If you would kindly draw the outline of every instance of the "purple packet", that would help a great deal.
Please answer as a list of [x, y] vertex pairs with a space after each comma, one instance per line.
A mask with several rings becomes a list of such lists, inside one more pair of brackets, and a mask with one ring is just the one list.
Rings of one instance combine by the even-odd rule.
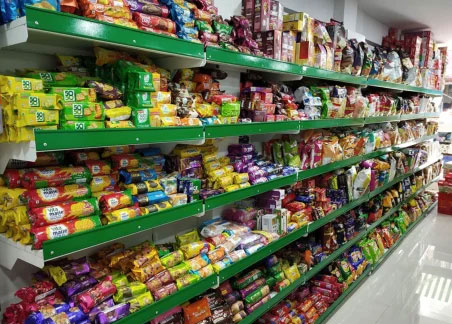
[[256, 280], [249, 285], [242, 289], [240, 289], [240, 294], [243, 300], [246, 296], [247, 296], [253, 292], [257, 289], [266, 284], [266, 279], [264, 278], [260, 278]]
[[70, 323], [78, 323], [80, 322], [88, 319], [88, 315], [84, 313], [83, 312], [79, 307], [73, 307], [68, 310], [68, 311], [60, 313], [47, 319], [42, 322], [42, 324], [49, 324]]
[[262, 177], [266, 177], [267, 175], [266, 171], [263, 169], [258, 169], [260, 170], [252, 171], [248, 171], [249, 177], [251, 181], [255, 181], [257, 179]]
[[112, 298], [109, 298], [109, 299], [94, 307], [90, 312], [88, 316], [89, 316], [89, 320], [92, 322], [94, 322], [96, 317], [98, 313], [114, 306], [114, 302]]
[[76, 294], [89, 288], [97, 283], [97, 280], [92, 277], [88, 275], [83, 275], [78, 278], [71, 281], [67, 282], [61, 287], [60, 288], [61, 292], [68, 298]]
[[47, 304], [47, 305], [39, 307], [39, 311], [31, 313], [26, 319], [24, 323], [25, 324], [39, 324], [43, 323], [44, 320], [50, 317], [69, 310], [70, 308], [69, 304], [57, 304], [53, 305]]
[[237, 291], [232, 291], [231, 293], [227, 294], [224, 298], [227, 303], [231, 305], [233, 304], [240, 299], [240, 293]]
[[267, 182], [269, 180], [265, 177], [261, 177], [259, 178], [258, 178], [253, 181], [250, 178], [250, 183], [253, 185]]
[[240, 249], [245, 249], [247, 248], [258, 244], [261, 243], [261, 236], [257, 234], [247, 234], [242, 237], [242, 240], [240, 244]]
[[233, 165], [235, 172], [242, 173], [244, 172], [244, 167], [245, 169], [246, 164], [241, 161], [237, 161], [233, 163]]
[[122, 318], [128, 315], [129, 313], [130, 306], [129, 302], [124, 304], [119, 304], [105, 310], [99, 312], [96, 317], [95, 322], [97, 324], [109, 324]]
[[276, 255], [272, 255], [268, 257], [264, 260], [264, 263], [266, 268], [270, 268], [278, 263], [278, 257], [277, 259]]
[[255, 149], [253, 144], [232, 144], [228, 146], [228, 153], [232, 155], [239, 155], [251, 153], [255, 151]]
[[200, 194], [200, 198], [202, 199], [206, 199], [212, 196], [224, 193], [224, 190], [220, 189], [216, 190], [210, 189], [204, 189], [206, 190], [201, 190]]
[[260, 167], [256, 165], [251, 165], [253, 166], [249, 166], [247, 170], [248, 173], [252, 173], [257, 172], [260, 170]]
[[[70, 262], [64, 265], [60, 266], [61, 270], [64, 272], [66, 280], [69, 281], [75, 279], [80, 276], [86, 274], [90, 273], [90, 268], [88, 263], [86, 257], [82, 257], [84, 258], [77, 259]], [[50, 274], [54, 281], [58, 283], [60, 280], [61, 282], [59, 270], [54, 272], [50, 272]]]

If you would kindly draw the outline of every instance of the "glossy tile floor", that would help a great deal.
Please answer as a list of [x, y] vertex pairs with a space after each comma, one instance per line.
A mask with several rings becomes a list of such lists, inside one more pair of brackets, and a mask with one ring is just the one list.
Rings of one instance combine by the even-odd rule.
[[327, 324], [452, 324], [452, 216], [437, 214], [435, 210], [422, 221], [409, 235], [377, 271], [370, 276], [346, 301], [329, 320]]

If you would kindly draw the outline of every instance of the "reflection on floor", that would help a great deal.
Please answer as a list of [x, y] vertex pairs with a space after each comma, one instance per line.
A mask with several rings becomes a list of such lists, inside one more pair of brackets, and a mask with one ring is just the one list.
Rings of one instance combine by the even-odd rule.
[[363, 283], [326, 323], [331, 324], [452, 324], [452, 216], [438, 214], [434, 211], [423, 220], [405, 239], [396, 251], [386, 260], [384, 264]]

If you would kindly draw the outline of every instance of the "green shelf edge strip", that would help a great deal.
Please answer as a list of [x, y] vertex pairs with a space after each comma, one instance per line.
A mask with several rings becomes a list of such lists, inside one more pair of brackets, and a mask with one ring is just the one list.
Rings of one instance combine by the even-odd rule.
[[174, 294], [166, 297], [150, 305], [146, 306], [122, 319], [116, 322], [118, 324], [130, 324], [147, 323], [151, 320], [175, 307], [180, 305], [214, 287], [217, 283], [217, 275], [212, 275], [203, 279], [196, 283], [186, 287]]
[[204, 45], [180, 39], [121, 26], [74, 15], [27, 6], [26, 8], [28, 28], [36, 30], [85, 39], [110, 43], [140, 49], [144, 49], [156, 52], [165, 55], [171, 54], [177, 56], [181, 56], [204, 60]]
[[349, 74], [338, 72], [312, 67], [306, 66], [302, 66], [302, 76], [310, 78], [322, 79], [346, 83], [364, 86], [368, 85], [367, 84], [367, 78], [360, 76], [356, 76]]
[[[335, 119], [304, 121], [292, 121], [223, 125], [201, 126], [192, 126], [124, 129], [102, 129], [80, 130], [35, 130], [36, 151], [39, 152], [100, 147], [124, 145], [130, 145], [160, 143], [187, 141], [201, 141], [205, 139], [235, 136], [280, 133], [296, 133], [301, 130], [336, 127], [363, 125], [376, 122], [374, 118], [378, 118], [378, 122], [387, 117], [372, 117], [371, 122], [367, 123], [365, 119]], [[413, 145], [418, 141], [413, 141], [395, 147], [401, 148]], [[425, 140], [435, 138], [435, 135], [422, 138]], [[406, 119], [409, 117], [397, 116], [398, 120]], [[418, 117], [409, 116], [416, 120]]]
[[429, 95], [436, 96], [441, 96], [444, 94], [439, 90], [437, 90], [424, 88], [397, 83], [388, 82], [375, 79], [368, 79], [367, 81], [367, 85], [373, 87], [385, 88], [388, 89], [405, 91], [412, 92], [417, 92]]
[[171, 208], [155, 213], [142, 216], [108, 225], [103, 226], [90, 230], [77, 233], [67, 236], [47, 241], [43, 243], [43, 257], [45, 262], [62, 256], [77, 252], [90, 247], [106, 243], [140, 232], [181, 220], [203, 212], [203, 201], [199, 200], [188, 204]]
[[296, 132], [300, 131], [300, 121], [282, 121], [280, 122], [264, 122], [248, 123], [225, 125], [211, 125], [205, 126], [205, 139], [233, 136], [253, 135], [260, 134], [282, 133], [285, 132]]
[[165, 127], [141, 129], [140, 128], [126, 129], [107, 129], [75, 130], [35, 130], [36, 151], [43, 151], [62, 150], [93, 147], [99, 147], [125, 145], [132, 145], [150, 143], [162, 143], [184, 141], [198, 141], [204, 139], [204, 131], [203, 127], [193, 127], [188, 126], [184, 127]]

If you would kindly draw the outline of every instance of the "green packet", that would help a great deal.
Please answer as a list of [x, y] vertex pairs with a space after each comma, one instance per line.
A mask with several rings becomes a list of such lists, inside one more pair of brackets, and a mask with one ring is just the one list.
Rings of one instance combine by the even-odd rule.
[[87, 121], [81, 120], [79, 121], [62, 121], [60, 125], [60, 128], [66, 130], [77, 130], [96, 129], [104, 129], [105, 125], [103, 121]]
[[102, 103], [82, 102], [74, 102], [72, 103], [64, 103], [62, 112], [61, 113], [61, 119], [69, 121], [76, 121], [80, 120], [91, 121], [97, 120], [98, 121], [105, 120], [105, 111]]
[[97, 100], [95, 89], [91, 88], [73, 87], [51, 87], [49, 93], [53, 94], [57, 94], [61, 95], [63, 102], [96, 102]]
[[127, 105], [131, 107], [142, 108], [153, 108], [154, 106], [152, 102], [152, 97], [150, 92], [142, 91], [144, 92], [137, 91], [127, 92]]
[[147, 72], [132, 71], [128, 73], [128, 89], [134, 91], [132, 90], [143, 91], [155, 91], [155, 88], [153, 82], [153, 77], [152, 73], [148, 72]]
[[39, 79], [43, 81], [45, 87], [60, 86], [81, 86], [85, 82], [81, 78], [74, 74], [70, 72], [31, 72], [24, 75], [29, 78]]
[[132, 111], [132, 115], [131, 113], [132, 120], [136, 128], [149, 128], [150, 126], [150, 117], [149, 108], [133, 108]]
[[240, 114], [240, 101], [236, 101], [238, 102], [230, 103], [223, 103], [221, 107], [221, 116], [226, 117], [238, 117]]
[[196, 27], [202, 32], [207, 32], [213, 34], [214, 32], [212, 26], [208, 23], [204, 21], [200, 20], [196, 20], [195, 23]]

